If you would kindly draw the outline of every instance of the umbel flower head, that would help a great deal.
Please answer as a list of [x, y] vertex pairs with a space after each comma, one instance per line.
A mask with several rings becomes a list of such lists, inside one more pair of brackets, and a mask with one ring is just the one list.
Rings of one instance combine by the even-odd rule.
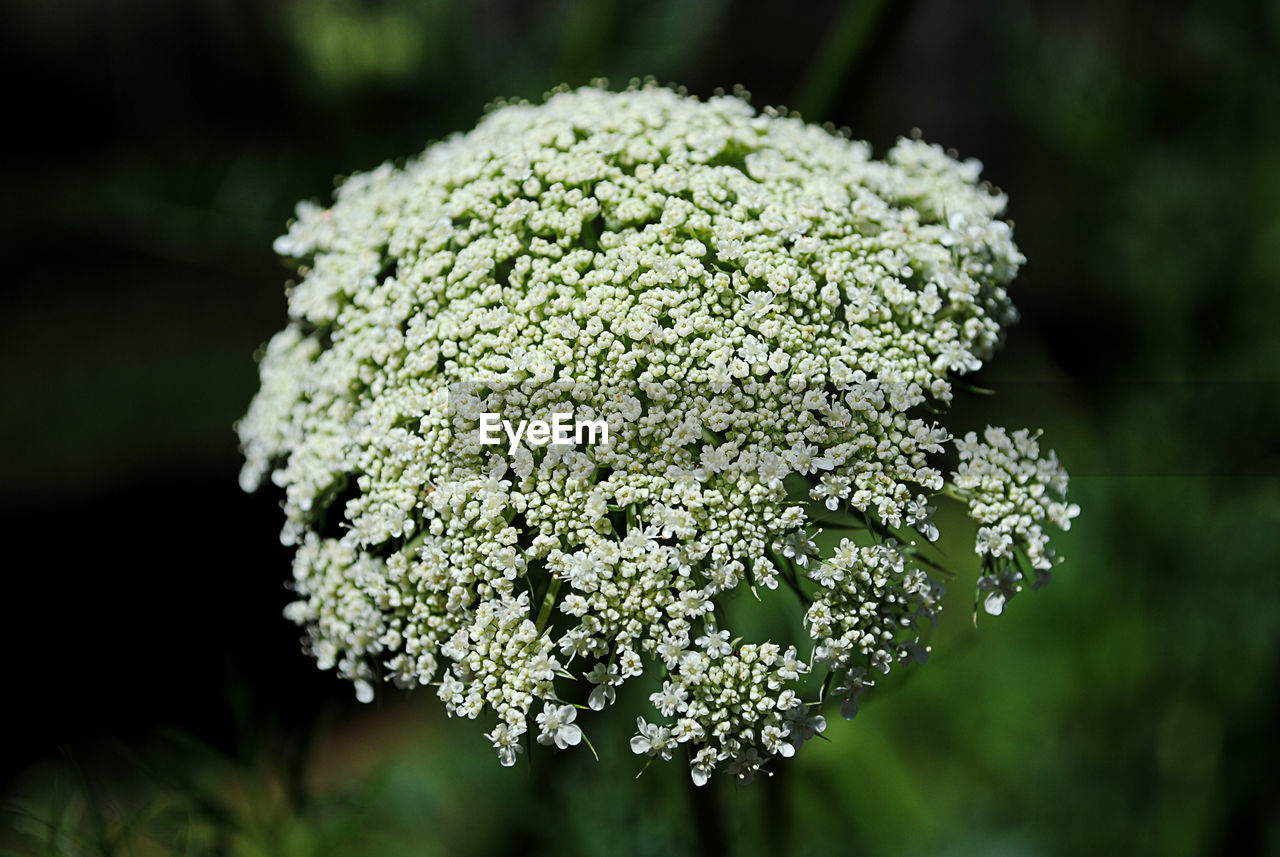
[[[370, 700], [377, 682], [434, 687], [450, 714], [482, 720], [503, 765], [533, 741], [571, 752], [632, 680], [652, 689], [629, 748], [641, 756], [684, 759], [699, 785], [718, 770], [744, 778], [825, 728], [824, 699], [853, 717], [860, 691], [897, 663], [926, 657], [922, 635], [940, 606], [927, 545], [939, 536], [931, 515], [942, 492], [964, 501], [976, 523], [985, 609], [998, 614], [1024, 581], [1040, 583], [1053, 563], [1044, 525], [1066, 528], [1079, 509], [1065, 502], [1066, 474], [1028, 431], [956, 438], [936, 418], [952, 398], [953, 380], [984, 365], [1015, 315], [1005, 290], [1023, 259], [1001, 214], [1006, 200], [979, 183], [979, 165], [910, 138], [876, 161], [866, 145], [728, 95], [703, 101], [651, 84], [617, 93], [594, 87], [553, 93], [543, 104], [499, 104], [469, 133], [435, 144], [400, 169], [389, 164], [343, 181], [330, 208], [303, 202], [276, 251], [297, 260], [300, 280], [288, 290], [289, 321], [261, 355], [261, 388], [239, 425], [246, 491], [268, 478], [285, 491], [283, 542], [296, 547], [291, 619], [306, 628], [308, 649]], [[730, 610], [764, 609], [779, 598], [801, 605], [794, 639], [744, 639], [731, 623]], [[557, 413], [594, 427], [589, 436], [547, 430]], [[940, 466], [951, 446], [960, 462], [949, 481]], [[497, 444], [484, 419], [502, 420]]]

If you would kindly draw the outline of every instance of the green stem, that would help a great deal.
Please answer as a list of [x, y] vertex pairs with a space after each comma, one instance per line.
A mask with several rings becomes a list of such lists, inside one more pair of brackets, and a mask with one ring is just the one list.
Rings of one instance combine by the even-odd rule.
[[834, 677], [834, 672], [830, 669], [828, 669], [821, 688], [819, 698], [819, 705], [824, 704]]
[[779, 555], [773, 551], [769, 551], [769, 556], [780, 572], [779, 576], [793, 591], [806, 607], [812, 605], [812, 600], [802, 589], [799, 580], [799, 576], [794, 563]]
[[542, 633], [549, 619], [561, 585], [561, 578], [553, 575], [539, 610], [535, 623], [538, 634]]
[[418, 532], [402, 547], [402, 552], [412, 556], [417, 547], [421, 546], [424, 542], [429, 533], [429, 528], [424, 524], [420, 524]]

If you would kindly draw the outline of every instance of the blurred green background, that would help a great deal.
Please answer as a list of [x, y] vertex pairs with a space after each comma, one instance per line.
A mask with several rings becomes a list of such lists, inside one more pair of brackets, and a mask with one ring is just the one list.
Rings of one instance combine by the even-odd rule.
[[[8, 118], [0, 227], [8, 302], [0, 318], [0, 506], [6, 539], [4, 808], [0, 847], [18, 855], [370, 855], [739, 853], [744, 854], [1280, 854], [1280, 577], [1280, 2], [1265, 2], [730, 2], [539, 0], [11, 0], [0, 14]], [[625, 716], [590, 733], [603, 758], [546, 752], [503, 770], [473, 724], [447, 721], [431, 694], [389, 695], [364, 708], [298, 651], [297, 632], [282, 619], [289, 554], [277, 543], [278, 497], [239, 495], [234, 423], [257, 386], [252, 353], [284, 322], [284, 269], [269, 252], [298, 198], [326, 199], [334, 176], [419, 152], [428, 141], [472, 126], [488, 101], [608, 76], [617, 87], [647, 74], [702, 94], [741, 82], [759, 105], [785, 105], [871, 141], [879, 152], [911, 129], [986, 164], [985, 176], [1009, 194], [1019, 243], [1030, 260], [1012, 291], [1024, 319], [978, 382], [1000, 393], [959, 402], [954, 425], [1042, 426], [1067, 467], [1082, 515], [1055, 543], [1067, 559], [1047, 589], [1019, 596], [1005, 616], [972, 624], [973, 563], [952, 582], [929, 664], [896, 671], [867, 694], [856, 722], [839, 721], [770, 779], [691, 794], [679, 765], [641, 768], [626, 748]]]

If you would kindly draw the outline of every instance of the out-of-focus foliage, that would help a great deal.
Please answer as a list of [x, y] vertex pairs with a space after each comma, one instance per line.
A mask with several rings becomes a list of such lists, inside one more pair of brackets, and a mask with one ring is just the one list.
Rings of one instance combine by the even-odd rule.
[[[19, 853], [433, 854], [701, 853], [720, 836], [733, 853], [1156, 854], [1280, 853], [1280, 744], [1274, 734], [1280, 691], [1280, 459], [1280, 4], [1255, 2], [894, 4], [862, 14], [825, 3], [804, 18], [764, 3], [296, 2], [224, 7], [233, 101], [159, 45], [151, 60], [183, 71], [167, 82], [128, 52], [136, 32], [107, 26], [96, 44], [116, 45], [109, 83], [89, 101], [80, 144], [31, 145], [10, 191], [22, 214], [2, 214], [20, 289], [0, 340], [6, 376], [4, 496], [87, 494], [173, 467], [232, 484], [238, 460], [229, 427], [254, 389], [250, 350], [277, 326], [284, 307], [269, 250], [295, 199], [325, 187], [330, 175], [419, 150], [427, 139], [468, 127], [493, 95], [535, 96], [554, 83], [652, 73], [704, 93], [741, 82], [762, 102], [805, 103], [809, 118], [847, 126], [882, 147], [912, 126], [986, 162], [986, 174], [1010, 195], [1018, 242], [1030, 261], [1011, 291], [1025, 318], [983, 381], [1000, 395], [958, 403], [958, 419], [1040, 425], [1072, 474], [1072, 496], [1085, 510], [1060, 545], [1070, 559], [1046, 589], [1017, 596], [1004, 616], [972, 623], [972, 571], [951, 586], [930, 664], [873, 688], [854, 723], [832, 722], [833, 743], [816, 742], [772, 779], [711, 793], [715, 811], [691, 802], [684, 777], [618, 754], [595, 762], [585, 748], [566, 762], [535, 752], [532, 769], [499, 770], [483, 741], [397, 696], [320, 731], [292, 781], [286, 756], [261, 750], [224, 756], [170, 748], [143, 767], [77, 754], [91, 790], [62, 762], [15, 779], [1, 843]], [[75, 52], [32, 1], [24, 8], [51, 67]], [[266, 542], [236, 548], [255, 577], [284, 580], [286, 568]], [[302, 728], [290, 721], [278, 730], [244, 724], [241, 735], [260, 747]], [[171, 571], [173, 558], [140, 554], [136, 534], [114, 548]], [[264, 706], [272, 701], [277, 671], [252, 686]], [[136, 752], [159, 753], [156, 737], [121, 739]], [[826, 39], [832, 32], [862, 47], [848, 56]], [[838, 79], [813, 85], [812, 67]]]

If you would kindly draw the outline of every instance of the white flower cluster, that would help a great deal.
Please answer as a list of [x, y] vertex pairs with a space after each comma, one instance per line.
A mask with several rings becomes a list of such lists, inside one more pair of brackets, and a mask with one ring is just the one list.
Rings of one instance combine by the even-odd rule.
[[[911, 534], [937, 539], [930, 501], [946, 484], [934, 458], [953, 440], [929, 415], [951, 400], [951, 377], [980, 368], [1015, 315], [1004, 289], [1022, 260], [1000, 215], [1005, 199], [979, 184], [979, 167], [917, 140], [902, 140], [879, 162], [866, 145], [725, 95], [704, 102], [652, 85], [616, 94], [599, 88], [559, 91], [541, 105], [499, 105], [471, 132], [431, 146], [417, 159], [346, 179], [330, 208], [304, 203], [276, 251], [299, 260], [301, 280], [289, 290], [290, 324], [270, 341], [261, 360], [261, 389], [238, 428], [246, 460], [241, 484], [252, 490], [266, 477], [285, 490], [283, 541], [297, 545], [291, 618], [306, 627], [317, 662], [354, 681], [363, 700], [383, 676], [403, 686], [434, 685], [452, 715], [493, 718], [488, 737], [505, 765], [532, 739], [564, 749], [585, 739], [577, 712], [610, 707], [627, 681], [649, 682], [653, 712], [642, 718], [631, 749], [664, 760], [682, 749], [699, 784], [719, 768], [744, 777], [825, 727], [808, 675], [820, 667], [853, 712], [868, 671], [924, 655], [919, 628], [937, 609], [938, 588], [917, 562]], [[1047, 559], [1039, 522], [1067, 523], [1073, 510], [1043, 500], [1063, 477], [1016, 436], [1012, 446], [963, 444], [959, 483], [995, 545], [1021, 544], [1035, 564]], [[609, 421], [609, 443], [584, 448], [482, 446], [476, 424], [483, 411], [514, 419], [554, 411]], [[743, 594], [801, 599], [813, 648], [741, 640], [725, 627], [725, 605]], [[818, 525], [846, 536], [832, 551]]]
[[[717, 633], [712, 625], [705, 636], [699, 638], [697, 649], [682, 651], [669, 668], [669, 677], [649, 699], [660, 715], [675, 721], [671, 727], [647, 723], [643, 717], [638, 719], [639, 734], [630, 742], [633, 752], [669, 759], [680, 744], [689, 742], [694, 748], [691, 771], [695, 783], [702, 786], [719, 763], [730, 759], [729, 772], [748, 778], [770, 754], [792, 756], [798, 743], [826, 726], [821, 717], [811, 717], [792, 686], [809, 668], [793, 646], [784, 651], [775, 643], [729, 646], [727, 631]], [[808, 734], [794, 728], [797, 722], [808, 723]]]
[[1024, 428], [1009, 435], [1003, 428], [987, 427], [982, 442], [973, 431], [954, 442], [961, 461], [954, 476], [954, 489], [968, 502], [970, 516], [980, 524], [974, 550], [983, 557], [986, 571], [979, 582], [980, 589], [989, 591], [983, 607], [994, 616], [1002, 613], [1008, 600], [1019, 590], [1028, 570], [1021, 565], [1024, 557], [1035, 578], [1035, 589], [1047, 582], [1054, 555], [1042, 526], [1046, 521], [1065, 531], [1080, 511], [1078, 505], [1065, 503], [1068, 478], [1053, 452], [1041, 459], [1036, 436]]

